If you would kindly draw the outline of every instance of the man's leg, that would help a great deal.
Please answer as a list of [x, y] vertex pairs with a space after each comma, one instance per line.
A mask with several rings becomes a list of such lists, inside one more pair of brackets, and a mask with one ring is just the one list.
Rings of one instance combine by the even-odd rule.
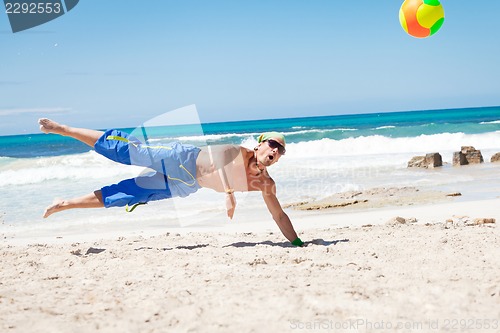
[[58, 134], [64, 136], [68, 136], [78, 140], [92, 147], [93, 147], [97, 140], [101, 137], [104, 132], [90, 129], [78, 128], [74, 128], [66, 125], [62, 125], [52, 120], [46, 118], [42, 118], [38, 121], [40, 125], [40, 130], [45, 133], [49, 133]]
[[69, 209], [80, 208], [99, 208], [104, 207], [101, 190], [94, 191], [94, 192], [84, 196], [68, 200], [58, 199], [54, 200], [53, 204], [47, 207], [44, 213], [43, 217], [46, 218], [52, 214], [58, 212]]

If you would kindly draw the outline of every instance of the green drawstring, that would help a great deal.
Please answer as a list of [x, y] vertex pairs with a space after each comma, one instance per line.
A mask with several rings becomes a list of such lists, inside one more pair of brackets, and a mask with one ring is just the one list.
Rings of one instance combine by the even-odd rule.
[[137, 203], [133, 205], [129, 208], [129, 207], [127, 204], [125, 209], [127, 213], [128, 211], [129, 213], [134, 211], [136, 207], [138, 207], [140, 205], [144, 205], [147, 203]]
[[168, 174], [167, 176], [169, 180], [175, 180], [179, 181], [184, 184], [188, 186], [194, 186], [196, 184], [196, 180], [194, 176], [181, 164], [179, 167], [181, 168], [189, 174], [193, 180], [194, 181], [190, 184], [186, 182], [181, 179], [170, 177]]

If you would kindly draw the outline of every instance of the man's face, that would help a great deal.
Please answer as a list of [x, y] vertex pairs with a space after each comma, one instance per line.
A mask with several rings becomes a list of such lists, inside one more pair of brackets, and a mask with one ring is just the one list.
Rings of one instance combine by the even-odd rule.
[[259, 148], [257, 152], [257, 158], [259, 162], [265, 166], [269, 166], [277, 162], [282, 155], [284, 151], [284, 142], [279, 138], [272, 138], [259, 144]]

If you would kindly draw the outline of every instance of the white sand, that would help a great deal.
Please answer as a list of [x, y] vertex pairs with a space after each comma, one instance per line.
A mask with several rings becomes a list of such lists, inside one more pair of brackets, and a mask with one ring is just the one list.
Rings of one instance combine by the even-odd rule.
[[[185, 228], [152, 236], [109, 235], [105, 238], [84, 242], [74, 237], [48, 241], [39, 239], [8, 238], [2, 245], [0, 279], [0, 332], [281, 332], [285, 331], [366, 332], [500, 332], [500, 199], [491, 200], [380, 208], [363, 211], [289, 212], [302, 239], [310, 242], [306, 248], [291, 247], [271, 221], [241, 224], [229, 223], [221, 230], [203, 231]], [[395, 216], [418, 219], [416, 224], [389, 226], [384, 223]], [[495, 218], [498, 223], [472, 226], [461, 225], [476, 218]], [[444, 223], [451, 218], [455, 223]]]

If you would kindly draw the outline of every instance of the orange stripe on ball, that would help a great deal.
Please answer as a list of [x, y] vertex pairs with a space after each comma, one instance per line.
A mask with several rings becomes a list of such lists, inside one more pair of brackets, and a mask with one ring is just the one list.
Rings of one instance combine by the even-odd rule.
[[408, 32], [411, 36], [422, 38], [430, 36], [430, 29], [422, 27], [417, 20], [417, 11], [419, 7], [423, 4], [423, 0], [406, 0], [402, 5], [402, 9], [405, 16]]

